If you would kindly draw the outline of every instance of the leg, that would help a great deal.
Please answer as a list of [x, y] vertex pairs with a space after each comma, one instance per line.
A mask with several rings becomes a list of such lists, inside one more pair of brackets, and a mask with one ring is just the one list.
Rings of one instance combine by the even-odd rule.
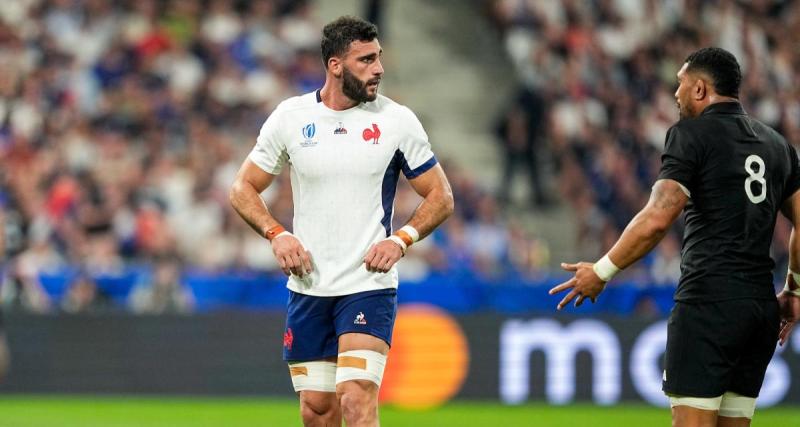
[[670, 395], [670, 405], [672, 409], [672, 413], [673, 427], [716, 427], [720, 405], [722, 400], [722, 396], [710, 398], [699, 398]]
[[717, 427], [749, 427], [755, 410], [756, 400], [754, 397], [748, 397], [732, 392], [726, 392], [723, 396], [720, 408]]
[[344, 421], [348, 427], [375, 427], [379, 425], [378, 412], [378, 392], [389, 347], [387, 343], [381, 339], [367, 334], [357, 333], [345, 333], [339, 337], [339, 356], [337, 364], [336, 392]]
[[305, 427], [341, 427], [341, 413], [336, 393], [306, 390], [299, 392], [301, 418]]
[[715, 411], [700, 409], [687, 406], [676, 406], [672, 408], [672, 427], [717, 427], [717, 411]]
[[341, 413], [335, 391], [336, 358], [328, 358], [320, 361], [289, 363], [289, 369], [294, 387], [299, 396], [301, 418], [305, 427], [341, 427]]

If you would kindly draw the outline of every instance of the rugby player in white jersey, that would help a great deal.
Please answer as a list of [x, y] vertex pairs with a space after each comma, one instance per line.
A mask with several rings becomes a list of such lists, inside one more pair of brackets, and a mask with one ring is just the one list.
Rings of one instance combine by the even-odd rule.
[[[324, 27], [321, 48], [327, 79], [322, 89], [283, 101], [267, 119], [248, 158], [244, 162], [230, 191], [231, 204], [253, 229], [270, 241], [274, 255], [287, 276], [290, 293], [283, 349], [295, 390], [299, 395], [302, 420], [305, 426], [340, 426], [343, 419], [348, 426], [378, 426], [378, 392], [387, 358], [396, 311], [398, 279], [395, 264], [414, 242], [428, 235], [452, 213], [454, 204], [449, 182], [434, 155], [421, 124], [411, 110], [377, 93], [384, 70], [381, 63], [382, 52], [375, 25], [355, 17], [340, 17]], [[289, 232], [273, 218], [260, 195], [286, 165], [290, 166], [294, 206], [293, 233]], [[404, 174], [415, 191], [424, 198], [406, 225], [392, 234], [391, 225], [394, 196], [400, 172]]]

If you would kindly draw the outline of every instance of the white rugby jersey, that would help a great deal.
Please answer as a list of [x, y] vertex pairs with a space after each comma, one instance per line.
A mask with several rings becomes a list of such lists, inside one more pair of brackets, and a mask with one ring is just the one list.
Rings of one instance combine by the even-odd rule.
[[285, 163], [291, 165], [291, 181], [294, 205], [293, 232], [311, 254], [314, 271], [303, 278], [291, 275], [286, 286], [295, 292], [320, 296], [337, 296], [398, 286], [397, 270], [393, 267], [388, 273], [372, 273], [367, 271], [363, 259], [371, 245], [390, 236], [395, 192], [400, 172], [410, 179], [422, 174], [437, 163], [426, 134], [419, 121], [411, 110], [381, 95], [374, 101], [360, 104], [343, 112], [326, 108], [318, 91], [285, 100], [277, 107], [263, 125], [249, 159], [269, 174], [279, 174]]

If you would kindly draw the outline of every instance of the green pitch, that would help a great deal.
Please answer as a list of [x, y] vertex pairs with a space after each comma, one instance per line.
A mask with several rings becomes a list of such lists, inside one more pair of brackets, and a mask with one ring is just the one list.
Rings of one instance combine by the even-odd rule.
[[[0, 398], [0, 427], [135, 427], [215, 427], [262, 426], [279, 427], [300, 425], [296, 401], [243, 398], [180, 398], [30, 397], [4, 397]], [[382, 427], [478, 427], [491, 426], [510, 427], [527, 426], [560, 427], [590, 426], [594, 427], [645, 426], [670, 426], [669, 410], [633, 405], [625, 405], [605, 408], [586, 405], [576, 405], [556, 407], [540, 404], [509, 407], [494, 403], [460, 402], [429, 411], [406, 411], [386, 406], [381, 409]], [[800, 426], [800, 407], [771, 409], [757, 412], [753, 427], [779, 426], [783, 427]]]

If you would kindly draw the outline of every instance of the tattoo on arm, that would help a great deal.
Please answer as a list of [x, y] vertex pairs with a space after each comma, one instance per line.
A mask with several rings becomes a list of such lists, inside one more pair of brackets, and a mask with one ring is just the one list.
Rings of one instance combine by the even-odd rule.
[[679, 185], [669, 185], [662, 180], [658, 180], [654, 185], [650, 201], [653, 207], [662, 210], [674, 210], [676, 206], [680, 206], [682, 200], [686, 197]]

